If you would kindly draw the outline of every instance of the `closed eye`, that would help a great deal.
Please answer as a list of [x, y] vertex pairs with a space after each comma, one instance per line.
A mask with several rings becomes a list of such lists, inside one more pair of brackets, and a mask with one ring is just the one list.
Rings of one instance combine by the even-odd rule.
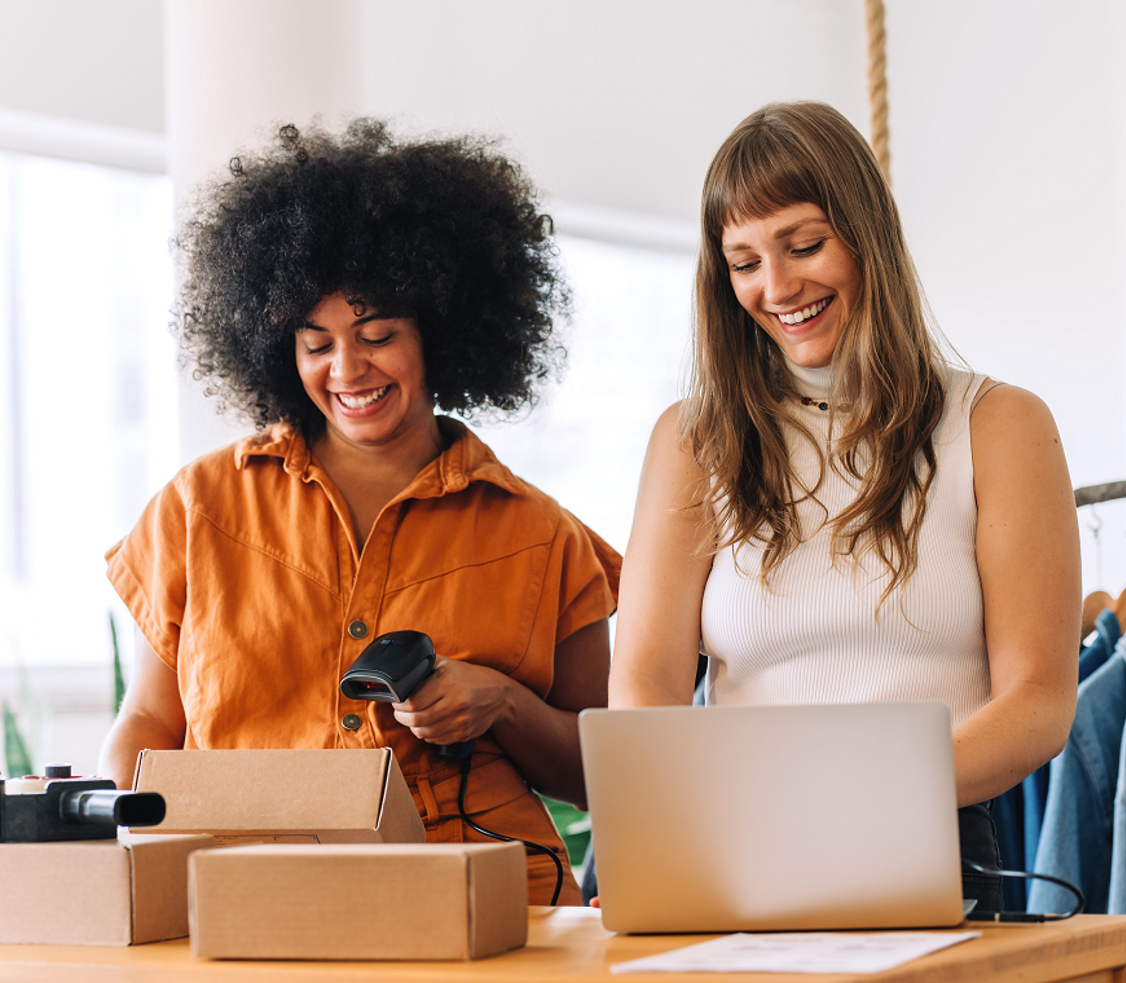
[[753, 272], [759, 265], [759, 261], [755, 260], [744, 264], [738, 264], [731, 267], [734, 272], [739, 273]]
[[365, 346], [372, 347], [381, 347], [389, 343], [394, 338], [394, 333], [392, 333], [379, 338], [374, 339], [363, 337], [360, 339]]
[[306, 346], [306, 353], [309, 355], [317, 355], [325, 353], [333, 346], [329, 343], [319, 347], [313, 348]]
[[801, 256], [809, 256], [818, 252], [824, 246], [826, 239], [822, 239], [817, 242], [807, 247], [797, 248], [793, 250], [794, 255]]

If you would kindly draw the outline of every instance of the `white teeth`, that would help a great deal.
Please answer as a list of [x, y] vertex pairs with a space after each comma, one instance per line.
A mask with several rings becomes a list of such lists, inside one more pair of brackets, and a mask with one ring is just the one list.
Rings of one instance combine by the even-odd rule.
[[790, 314], [777, 314], [779, 320], [786, 324], [799, 324], [819, 314], [828, 304], [831, 298], [827, 298], [802, 310], [794, 312]]
[[388, 385], [375, 390], [369, 396], [363, 397], [354, 397], [340, 393], [336, 394], [342, 403], [347, 407], [353, 409], [362, 409], [381, 399], [391, 387]]

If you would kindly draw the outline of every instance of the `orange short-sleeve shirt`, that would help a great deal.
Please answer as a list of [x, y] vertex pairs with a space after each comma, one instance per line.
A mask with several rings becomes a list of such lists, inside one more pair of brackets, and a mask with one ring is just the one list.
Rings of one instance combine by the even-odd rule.
[[[185, 748], [391, 747], [412, 789], [432, 839], [474, 838], [457, 820], [455, 766], [396, 722], [388, 704], [347, 700], [338, 689], [343, 674], [374, 636], [410, 628], [430, 635], [439, 654], [496, 668], [545, 698], [552, 686], [555, 645], [575, 631], [610, 615], [615, 605], [620, 556], [553, 500], [515, 476], [463, 425], [443, 418], [441, 427], [453, 441], [379, 516], [359, 554], [345, 503], [298, 433], [284, 424], [206, 456], [183, 469], [149, 504], [135, 528], [107, 554], [109, 577], [154, 651], [177, 673], [187, 723]], [[478, 740], [467, 802], [481, 825], [521, 839], [555, 838], [547, 815], [526, 799], [531, 793], [488, 733]], [[362, 718], [357, 730], [344, 725], [350, 714]]]

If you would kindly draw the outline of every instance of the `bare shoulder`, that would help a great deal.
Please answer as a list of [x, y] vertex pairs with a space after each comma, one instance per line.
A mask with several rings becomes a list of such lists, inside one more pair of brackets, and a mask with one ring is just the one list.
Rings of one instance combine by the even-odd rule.
[[1070, 482], [1060, 436], [1052, 415], [1044, 401], [1029, 391], [1008, 384], [998, 384], [983, 394], [972, 411], [970, 425], [975, 484], [980, 507], [995, 499], [1011, 503], [1011, 499], [1058, 500], [1057, 504], [1073, 510]]
[[646, 453], [643, 469], [643, 485], [660, 488], [663, 494], [671, 495], [682, 504], [698, 496], [703, 472], [695, 458], [690, 445], [683, 437], [681, 426], [682, 403], [675, 403], [663, 412], [654, 426]]
[[1044, 401], [1034, 394], [1017, 386], [1003, 383], [992, 383], [987, 379], [982, 388], [990, 387], [977, 398], [971, 416], [971, 427], [975, 441], [979, 433], [986, 437], [996, 433], [1001, 435], [1006, 434], [1033, 435], [1038, 432], [1051, 435], [1058, 443], [1058, 433], [1050, 411]]
[[666, 453], [675, 454], [679, 451], [686, 451], [681, 435], [680, 421], [682, 413], [683, 403], [677, 402], [665, 409], [661, 414], [654, 426], [650, 439], [650, 448], [659, 450]]

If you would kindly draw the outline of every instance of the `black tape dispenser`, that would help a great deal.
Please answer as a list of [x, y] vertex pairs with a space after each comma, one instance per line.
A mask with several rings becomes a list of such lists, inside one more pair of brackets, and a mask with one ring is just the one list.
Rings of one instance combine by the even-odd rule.
[[0, 840], [7, 842], [71, 841], [116, 838], [118, 826], [150, 826], [159, 824], [165, 817], [165, 800], [157, 793], [138, 793], [117, 789], [109, 779], [72, 777], [70, 764], [52, 764], [46, 766], [44, 777], [28, 776], [16, 779], [0, 779]]
[[[411, 630], [400, 630], [379, 636], [367, 646], [342, 678], [339, 689], [348, 699], [398, 703], [405, 701], [411, 694], [434, 670], [436, 657], [432, 640], [426, 634]], [[439, 753], [454, 758], [465, 758], [472, 753], [475, 742], [471, 740], [455, 744], [439, 746]]]

